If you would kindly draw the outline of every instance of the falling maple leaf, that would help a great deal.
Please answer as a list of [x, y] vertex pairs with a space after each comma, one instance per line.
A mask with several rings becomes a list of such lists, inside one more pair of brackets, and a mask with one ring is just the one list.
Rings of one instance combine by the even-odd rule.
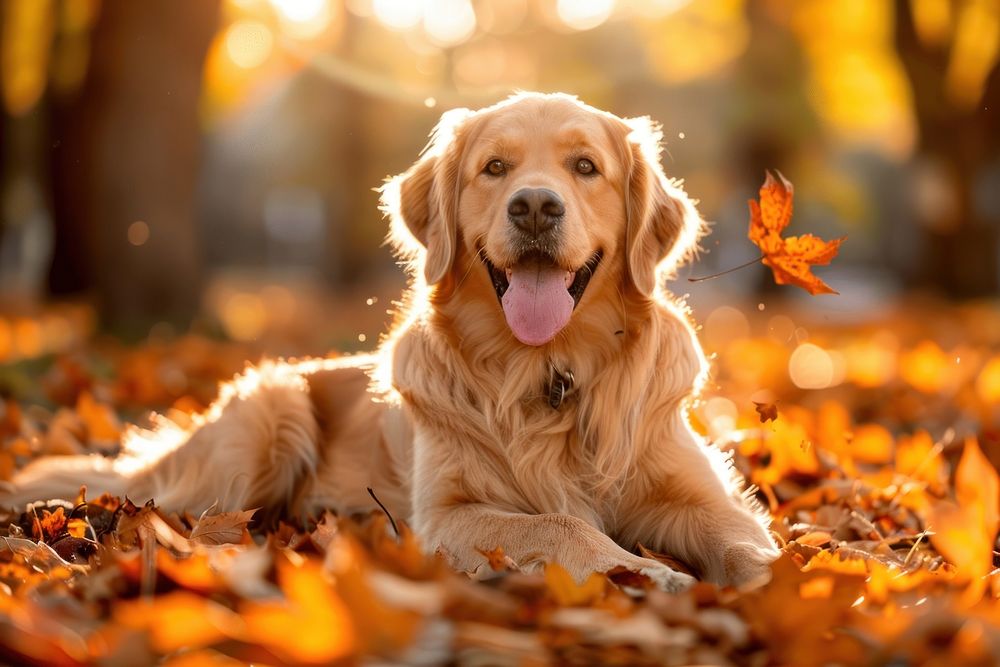
[[769, 171], [759, 193], [760, 202], [749, 200], [750, 214], [749, 239], [761, 249], [763, 263], [771, 268], [776, 283], [796, 285], [815, 295], [823, 293], [838, 293], [810, 272], [813, 265], [827, 265], [837, 254], [844, 237], [827, 242], [811, 234], [783, 238], [780, 233], [790, 224], [793, 208], [793, 185], [778, 171], [776, 180]]
[[768, 421], [776, 421], [778, 417], [777, 404], [770, 402], [761, 402], [753, 401], [756, 410], [759, 416], [759, 419], [762, 424]]

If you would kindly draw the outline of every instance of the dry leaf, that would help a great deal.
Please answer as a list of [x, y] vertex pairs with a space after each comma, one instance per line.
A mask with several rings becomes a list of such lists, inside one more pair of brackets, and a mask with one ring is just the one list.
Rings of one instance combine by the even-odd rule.
[[200, 544], [213, 545], [239, 543], [247, 526], [259, 508], [237, 512], [226, 512], [215, 515], [207, 516], [203, 514], [192, 529], [189, 538], [193, 542]]
[[90, 441], [105, 443], [117, 442], [121, 434], [121, 424], [111, 406], [102, 403], [98, 403], [88, 391], [84, 391], [79, 394], [76, 406], [76, 412], [85, 425]]
[[771, 268], [776, 283], [796, 285], [815, 295], [823, 293], [838, 294], [824, 282], [810, 272], [813, 265], [826, 265], [836, 256], [843, 238], [825, 241], [811, 234], [783, 238], [780, 233], [790, 224], [793, 208], [793, 185], [775, 170], [778, 180], [769, 171], [759, 193], [760, 202], [749, 200], [750, 216], [749, 238], [763, 253], [763, 263]]
[[154, 649], [165, 654], [182, 649], [199, 648], [217, 643], [231, 636], [240, 635], [243, 624], [238, 615], [219, 604], [193, 593], [185, 591], [177, 591], [154, 598], [120, 602], [115, 608], [115, 617], [123, 626], [146, 630], [151, 638]]
[[1000, 498], [997, 471], [985, 457], [974, 438], [968, 438], [955, 475], [955, 501], [939, 501], [932, 506], [928, 521], [932, 543], [945, 558], [954, 565], [960, 578], [969, 583], [966, 600], [973, 603], [981, 597], [987, 586], [986, 578], [993, 568], [993, 550], [998, 528], [998, 509]]
[[245, 637], [294, 662], [313, 663], [325, 663], [344, 658], [354, 650], [354, 627], [347, 609], [323, 576], [321, 564], [308, 560], [298, 563], [282, 558], [278, 562], [278, 583], [287, 598], [281, 602], [247, 602], [240, 608], [245, 626]]
[[47, 510], [42, 510], [42, 517], [37, 517], [38, 525], [38, 530], [34, 537], [43, 541], [50, 542], [66, 529], [67, 521], [63, 507], [58, 507], [54, 512]]
[[575, 606], [591, 604], [603, 598], [607, 588], [607, 579], [601, 574], [594, 572], [582, 584], [578, 584], [564, 567], [556, 563], [550, 563], [545, 566], [544, 576], [547, 589], [554, 600], [561, 606]]
[[499, 546], [491, 550], [478, 549], [479, 553], [486, 557], [489, 567], [495, 572], [507, 571], [509, 569], [513, 569], [515, 565], [505, 554], [503, 549]]
[[757, 413], [762, 424], [768, 421], [776, 421], [778, 417], [778, 412], [776, 403], [770, 402], [765, 403], [761, 402], [753, 401]]

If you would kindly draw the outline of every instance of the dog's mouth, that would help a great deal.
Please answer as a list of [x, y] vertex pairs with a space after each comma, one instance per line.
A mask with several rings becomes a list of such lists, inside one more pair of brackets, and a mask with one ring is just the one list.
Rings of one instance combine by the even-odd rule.
[[549, 342], [566, 326], [573, 311], [581, 299], [602, 257], [602, 253], [598, 251], [582, 266], [574, 271], [567, 271], [558, 265], [554, 258], [546, 253], [534, 251], [524, 255], [513, 265], [503, 268], [496, 267], [482, 252], [480, 254], [489, 272], [494, 289], [504, 311], [507, 322], [515, 336], [523, 343], [536, 346]]

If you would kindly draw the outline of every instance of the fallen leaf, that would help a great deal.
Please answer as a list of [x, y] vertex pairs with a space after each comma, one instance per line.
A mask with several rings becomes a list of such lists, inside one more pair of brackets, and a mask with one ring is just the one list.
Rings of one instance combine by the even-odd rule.
[[121, 434], [122, 429], [121, 424], [111, 406], [96, 401], [90, 392], [82, 391], [77, 399], [76, 412], [87, 428], [88, 440], [102, 443], [117, 442]]
[[999, 523], [1000, 484], [996, 470], [983, 454], [974, 438], [968, 438], [955, 473], [955, 502], [946, 500], [933, 503], [927, 525], [932, 532], [930, 539], [936, 549], [955, 566], [960, 579], [969, 583], [963, 600], [969, 603], [977, 602], [988, 585], [987, 577], [993, 568], [993, 549]]
[[98, 548], [98, 544], [92, 540], [81, 537], [76, 537], [71, 535], [67, 535], [51, 543], [52, 549], [63, 559], [70, 563], [84, 565], [88, 563], [91, 556], [96, 555]]
[[242, 632], [243, 623], [237, 614], [217, 603], [189, 591], [176, 591], [155, 598], [120, 602], [115, 606], [114, 613], [116, 620], [124, 626], [148, 631], [154, 648], [158, 651], [168, 653], [184, 648], [198, 648], [211, 645]]
[[489, 567], [495, 572], [507, 571], [513, 563], [505, 554], [503, 549], [499, 546], [491, 550], [478, 549], [479, 553], [486, 557]]
[[555, 601], [561, 606], [576, 606], [592, 604], [604, 597], [607, 587], [607, 580], [601, 573], [592, 573], [582, 584], [578, 584], [564, 567], [556, 563], [550, 563], [545, 566], [544, 576], [547, 589]]
[[330, 543], [338, 533], [337, 517], [331, 511], [325, 511], [321, 519], [317, 524], [315, 529], [309, 535], [309, 539], [316, 548], [322, 552], [326, 551]]
[[212, 545], [239, 543], [248, 524], [258, 508], [237, 512], [226, 512], [209, 516], [202, 515], [191, 531], [189, 538], [194, 543]]
[[830, 533], [825, 531], [812, 531], [796, 538], [795, 541], [800, 544], [808, 546], [820, 547], [830, 543], [832, 537]]
[[750, 216], [749, 238], [763, 253], [763, 263], [771, 268], [776, 283], [796, 285], [815, 295], [823, 293], [838, 294], [824, 282], [810, 272], [813, 265], [826, 265], [835, 257], [844, 238], [825, 241], [811, 234], [783, 238], [780, 233], [790, 224], [793, 208], [793, 185], [776, 170], [777, 180], [769, 171], [759, 193], [760, 202], [749, 200]]
[[327, 663], [348, 656], [354, 649], [354, 627], [347, 608], [323, 576], [321, 564], [311, 559], [296, 563], [285, 558], [277, 561], [278, 582], [287, 599], [280, 602], [246, 602], [240, 608], [245, 624], [245, 635], [248, 640], [266, 647], [278, 655], [296, 662], [311, 663]]

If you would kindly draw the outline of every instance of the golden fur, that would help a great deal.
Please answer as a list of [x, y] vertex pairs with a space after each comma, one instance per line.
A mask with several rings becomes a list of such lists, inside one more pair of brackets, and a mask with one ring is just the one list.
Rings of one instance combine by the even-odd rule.
[[[577, 578], [618, 566], [646, 574], [668, 591], [689, 585], [691, 578], [632, 552], [639, 543], [690, 562], [705, 580], [737, 585], [765, 578], [777, 553], [763, 514], [749, 498], [726, 456], [691, 432], [685, 410], [707, 372], [705, 360], [684, 312], [670, 300], [660, 283], [694, 247], [703, 225], [691, 201], [659, 166], [659, 130], [647, 119], [620, 119], [563, 95], [520, 94], [485, 110], [446, 112], [417, 164], [383, 186], [383, 205], [391, 221], [390, 240], [411, 271], [411, 286], [398, 322], [373, 356], [261, 364], [222, 388], [222, 395], [194, 428], [184, 432], [162, 419], [154, 432], [131, 430], [119, 460], [71, 456], [40, 461], [21, 473], [0, 500], [7, 504], [73, 494], [81, 483], [142, 499], [153, 497], [165, 508], [199, 512], [219, 500], [222, 510], [261, 506], [276, 512], [306, 513], [328, 506], [344, 512], [372, 509], [366, 487], [373, 487], [394, 515], [409, 520], [429, 550], [441, 549], [456, 567], [481, 574], [488, 568], [481, 552], [498, 547], [524, 570], [557, 560]], [[503, 267], [518, 261], [507, 217], [507, 199], [522, 186], [557, 191], [566, 204], [554, 261], [567, 271], [578, 271], [598, 250], [604, 254], [568, 324], [550, 342], [536, 346], [520, 343], [507, 326], [483, 258]], [[574, 374], [573, 391], [556, 410], [545, 399], [553, 370]], [[511, 166], [501, 179], [484, 175], [484, 165], [496, 158]], [[593, 161], [597, 174], [583, 178], [571, 168], [581, 156]]]

